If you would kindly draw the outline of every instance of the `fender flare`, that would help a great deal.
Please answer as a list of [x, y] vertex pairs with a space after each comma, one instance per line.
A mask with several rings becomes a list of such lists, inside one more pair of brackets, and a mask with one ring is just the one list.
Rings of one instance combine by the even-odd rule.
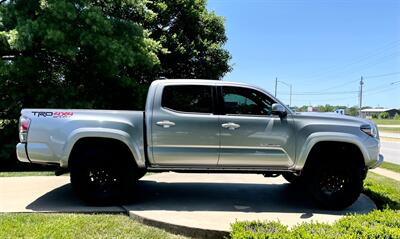
[[366, 160], [369, 157], [368, 152], [364, 145], [362, 144], [362, 140], [358, 137], [352, 134], [336, 132], [317, 132], [309, 135], [305, 141], [302, 147], [296, 149], [298, 157], [294, 166], [294, 170], [299, 171], [297, 170], [302, 170], [304, 166], [311, 151], [316, 144], [322, 142], [338, 142], [349, 143], [355, 145], [360, 151], [362, 153], [364, 162], [366, 162]]
[[69, 157], [75, 144], [81, 139], [86, 138], [98, 138], [113, 139], [117, 140], [121, 142], [127, 146], [131, 152], [138, 167], [145, 167], [145, 159], [142, 153], [144, 148], [137, 142], [135, 142], [129, 134], [123, 131], [115, 129], [105, 128], [78, 128], [70, 133], [66, 142], [67, 142], [63, 149], [63, 156], [61, 159], [61, 167], [68, 167]]

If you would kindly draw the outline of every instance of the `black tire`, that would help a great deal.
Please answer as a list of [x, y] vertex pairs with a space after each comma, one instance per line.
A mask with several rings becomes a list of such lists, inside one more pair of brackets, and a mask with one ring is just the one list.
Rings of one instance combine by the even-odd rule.
[[363, 184], [362, 169], [355, 163], [349, 163], [345, 164], [340, 162], [335, 163], [315, 163], [310, 167], [307, 170], [305, 177], [307, 188], [316, 203], [324, 208], [340, 210], [348, 207], [354, 203], [358, 198], [362, 190]]
[[89, 148], [79, 153], [71, 163], [70, 167], [71, 185], [74, 190], [79, 197], [89, 204], [94, 205], [111, 205], [121, 203], [126, 199], [129, 198], [130, 192], [134, 186], [135, 176], [134, 171], [135, 167], [126, 155], [123, 155], [120, 150], [106, 149], [109, 147], [98, 147], [94, 148]]
[[294, 185], [299, 185], [303, 184], [303, 177], [301, 176], [295, 175], [294, 173], [288, 172], [284, 172], [286, 173], [282, 173], [282, 175], [285, 179], [286, 180], [290, 183]]
[[138, 168], [135, 172], [135, 179], [138, 180], [142, 178], [142, 177], [146, 175], [147, 171], [145, 168]]

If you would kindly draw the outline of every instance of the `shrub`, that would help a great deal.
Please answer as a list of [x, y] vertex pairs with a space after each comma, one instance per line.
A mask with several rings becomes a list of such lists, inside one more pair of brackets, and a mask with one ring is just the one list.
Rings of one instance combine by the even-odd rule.
[[368, 214], [362, 215], [350, 215], [342, 218], [332, 224], [320, 223], [313, 223], [315, 222], [298, 224], [291, 229], [289, 229], [278, 222], [263, 222], [259, 221], [255, 222], [237, 222], [232, 225], [232, 230], [231, 234], [232, 239], [249, 239], [292, 238], [302, 238], [306, 239], [321, 238], [331, 239], [358, 238], [400, 238], [400, 212], [393, 210], [386, 210], [382, 211], [376, 210]]
[[290, 229], [278, 222], [263, 222], [259, 221], [253, 222], [237, 222], [232, 225], [232, 231], [230, 235], [234, 239], [249, 239], [286, 238], [301, 238], [305, 239], [322, 238], [328, 239], [361, 238], [400, 238], [400, 201], [400, 191], [399, 182], [370, 172], [364, 184], [364, 193], [374, 200], [379, 209], [386, 208], [383, 211], [375, 210], [367, 214], [361, 215], [349, 215], [337, 220], [334, 224], [318, 223], [305, 223], [299, 224]]
[[388, 119], [389, 117], [389, 116], [388, 112], [383, 112], [379, 114], [379, 119]]
[[400, 191], [399, 182], [395, 180], [387, 178], [386, 177], [371, 173], [368, 173], [368, 177], [366, 179], [364, 183], [364, 193], [370, 197], [376, 204], [379, 209], [383, 209], [387, 208], [391, 209], [400, 210]]
[[396, 113], [393, 119], [396, 120], [400, 120], [400, 114]]

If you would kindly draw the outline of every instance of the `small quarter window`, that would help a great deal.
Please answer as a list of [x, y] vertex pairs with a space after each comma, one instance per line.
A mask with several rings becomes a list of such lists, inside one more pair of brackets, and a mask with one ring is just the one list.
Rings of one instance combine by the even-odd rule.
[[165, 86], [163, 91], [162, 100], [162, 107], [173, 110], [177, 111], [193, 113], [212, 113], [213, 104], [212, 99], [212, 86], [192, 85], [174, 85], [172, 86]]

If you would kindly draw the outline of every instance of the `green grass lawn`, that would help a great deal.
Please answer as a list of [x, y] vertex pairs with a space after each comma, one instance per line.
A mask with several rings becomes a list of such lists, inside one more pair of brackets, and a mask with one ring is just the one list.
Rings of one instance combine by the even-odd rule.
[[391, 163], [389, 162], [383, 162], [381, 166], [380, 167], [385, 169], [400, 173], [400, 165]]
[[372, 119], [372, 122], [373, 120], [376, 124], [381, 125], [400, 125], [400, 120], [390, 119]]
[[144, 239], [157, 238], [185, 238], [185, 237], [172, 234], [160, 229], [144, 225], [124, 215], [115, 215], [73, 214], [55, 214], [33, 213], [11, 213], [7, 214], [0, 214], [0, 238], [140, 238]]
[[0, 177], [10, 177], [27, 176], [55, 176], [55, 175], [54, 171], [24, 171], [20, 172], [0, 172]]
[[378, 127], [379, 131], [382, 132], [389, 132], [400, 133], [400, 127], [394, 128], [396, 127]]

